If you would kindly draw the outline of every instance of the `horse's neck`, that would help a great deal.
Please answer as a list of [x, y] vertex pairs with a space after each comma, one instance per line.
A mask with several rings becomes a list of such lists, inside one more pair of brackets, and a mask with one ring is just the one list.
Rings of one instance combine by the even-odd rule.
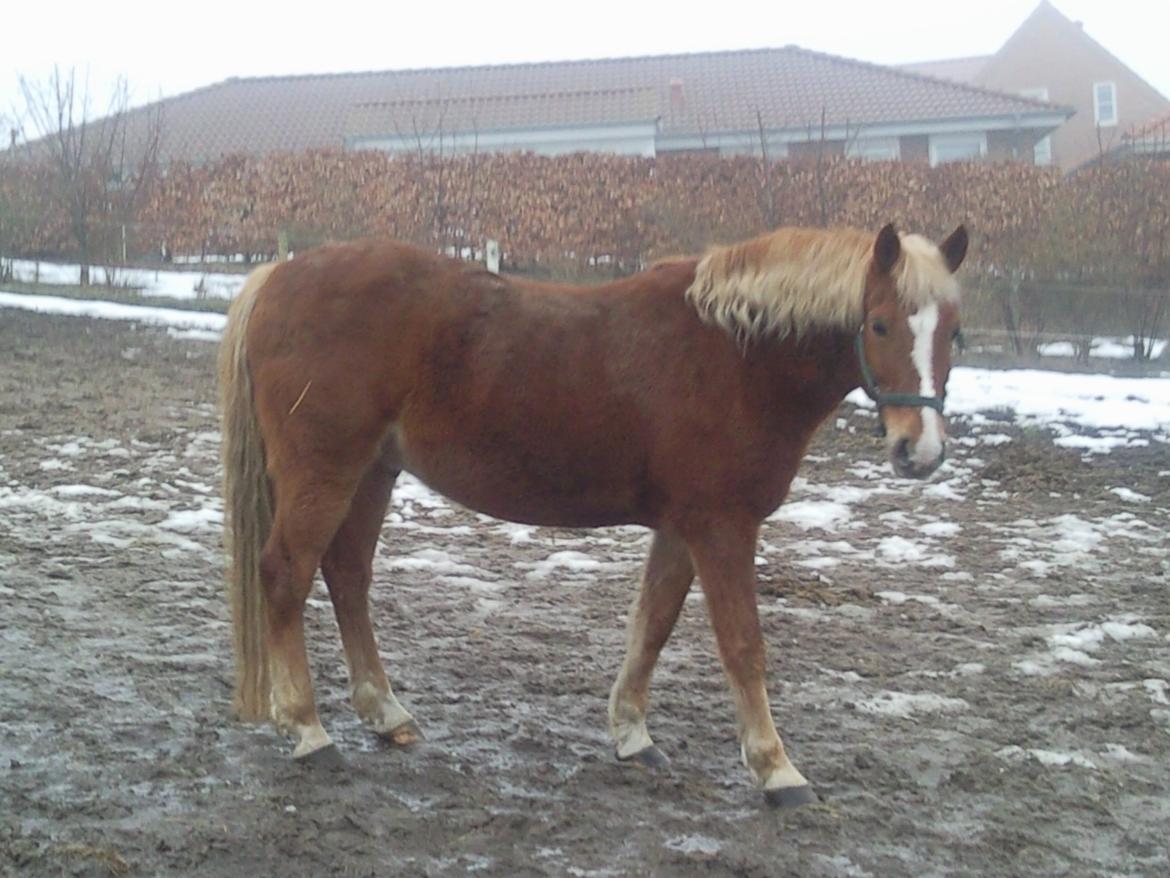
[[842, 330], [825, 330], [798, 339], [790, 338], [780, 342], [769, 358], [773, 389], [780, 399], [800, 404], [814, 422], [813, 428], [839, 405], [846, 395], [858, 385], [858, 368], [852, 342], [853, 333]]

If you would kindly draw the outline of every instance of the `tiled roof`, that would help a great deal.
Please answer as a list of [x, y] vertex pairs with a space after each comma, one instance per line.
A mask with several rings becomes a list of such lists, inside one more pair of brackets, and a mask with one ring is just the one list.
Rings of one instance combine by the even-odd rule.
[[654, 89], [634, 87], [526, 94], [480, 95], [461, 95], [448, 98], [412, 98], [356, 104], [348, 111], [344, 133], [347, 138], [393, 134], [408, 137], [431, 132], [468, 132], [573, 125], [596, 125], [629, 122], [652, 122], [658, 115], [658, 96]]
[[346, 135], [390, 134], [423, 116], [489, 128], [596, 124], [604, 120], [659, 119], [662, 135], [754, 131], [761, 120], [767, 129], [803, 129], [822, 124], [859, 126], [1059, 113], [1049, 104], [900, 70], [791, 47], [769, 49], [578, 61], [263, 78], [232, 79], [164, 101], [164, 150], [167, 156], [201, 161], [236, 152], [261, 153], [272, 151], [342, 146]]

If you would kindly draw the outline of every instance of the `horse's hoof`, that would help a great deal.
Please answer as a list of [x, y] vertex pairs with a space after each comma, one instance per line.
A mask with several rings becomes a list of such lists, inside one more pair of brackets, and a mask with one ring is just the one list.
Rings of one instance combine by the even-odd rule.
[[777, 808], [791, 808], [814, 803], [818, 800], [810, 785], [805, 784], [797, 786], [773, 788], [764, 791], [765, 802], [770, 806]]
[[620, 762], [637, 765], [644, 768], [655, 771], [663, 771], [669, 768], [670, 760], [658, 747], [653, 744], [635, 753], [625, 757], [617, 756]]
[[345, 768], [347, 763], [335, 744], [331, 743], [327, 745], [302, 756], [294, 757], [294, 761], [314, 770], [337, 771]]
[[424, 741], [425, 737], [414, 720], [409, 720], [392, 729], [381, 734], [382, 738], [393, 747], [407, 748]]

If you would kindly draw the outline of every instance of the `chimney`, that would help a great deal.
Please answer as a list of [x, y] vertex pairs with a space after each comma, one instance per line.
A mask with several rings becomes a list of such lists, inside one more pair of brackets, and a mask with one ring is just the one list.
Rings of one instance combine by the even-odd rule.
[[680, 78], [672, 78], [670, 81], [670, 104], [671, 112], [675, 114], [683, 113], [685, 107], [685, 102], [683, 86], [683, 80]]

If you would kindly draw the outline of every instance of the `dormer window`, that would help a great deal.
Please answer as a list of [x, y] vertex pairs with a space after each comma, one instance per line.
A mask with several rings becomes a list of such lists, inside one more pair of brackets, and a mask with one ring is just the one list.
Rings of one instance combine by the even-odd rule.
[[1118, 122], [1116, 91], [1115, 82], [1098, 82], [1093, 85], [1094, 111], [1095, 124], [1100, 127], [1116, 126]]

